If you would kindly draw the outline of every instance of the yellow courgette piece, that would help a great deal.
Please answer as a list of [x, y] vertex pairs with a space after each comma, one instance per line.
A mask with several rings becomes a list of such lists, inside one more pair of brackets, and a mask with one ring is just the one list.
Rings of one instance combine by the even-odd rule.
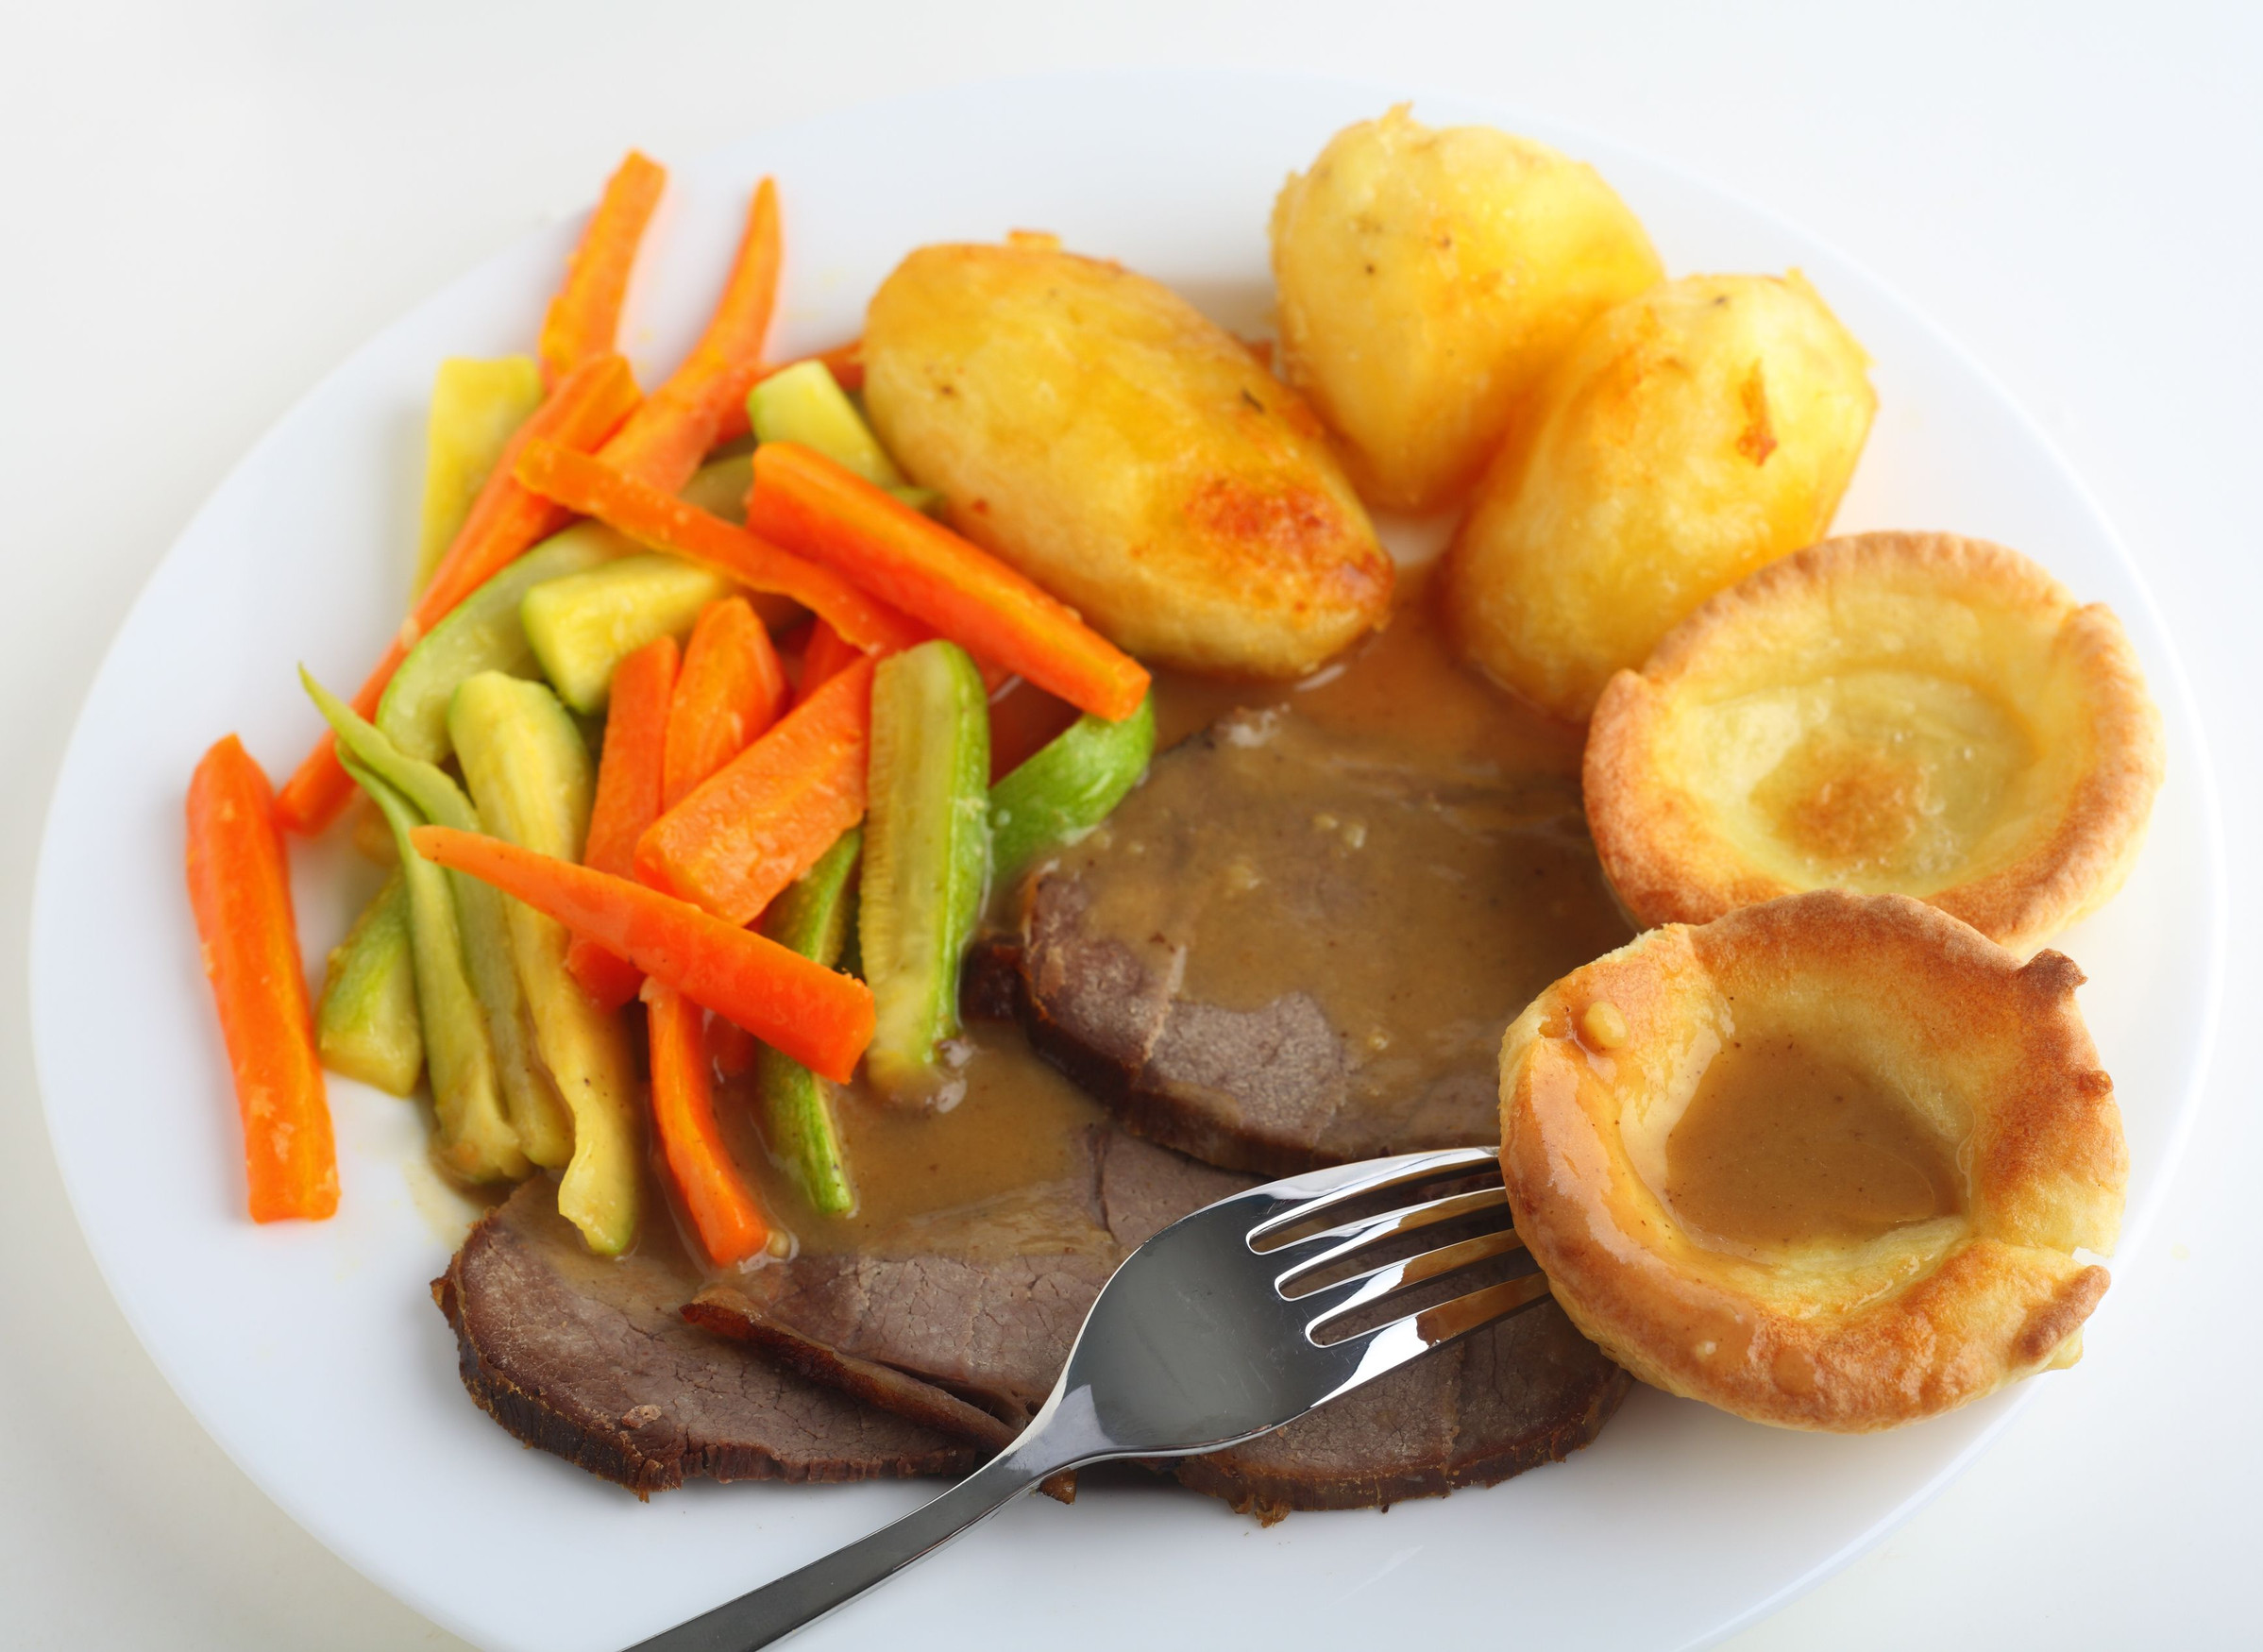
[[791, 442], [814, 449], [877, 486], [892, 489], [906, 486], [907, 479], [888, 456], [864, 418], [822, 362], [810, 359], [761, 379], [749, 393], [750, 423], [760, 442]]
[[509, 564], [473, 592], [413, 648], [385, 690], [374, 722], [405, 754], [438, 765], [450, 755], [446, 720], [455, 686], [467, 677], [489, 668], [527, 677], [539, 668], [521, 624], [520, 610], [525, 594], [536, 585], [598, 567], [635, 551], [632, 542], [600, 522], [583, 521], [566, 528]]
[[[521, 985], [532, 1017], [538, 1052], [574, 1120], [573, 1152], [559, 1187], [559, 1208], [599, 1254], [618, 1254], [633, 1240], [640, 1214], [642, 1156], [635, 1081], [624, 1020], [593, 1003], [566, 969], [567, 933], [559, 923], [516, 901], [508, 901], [507, 916]], [[593, 770], [583, 736], [555, 696], [543, 685], [493, 671], [468, 677], [457, 689], [450, 709], [450, 736], [481, 818], [490, 832], [522, 847], [569, 862], [581, 860], [593, 796]]]
[[596, 568], [534, 585], [519, 605], [524, 632], [545, 675], [567, 706], [587, 716], [605, 709], [614, 669], [630, 653], [663, 635], [686, 638], [702, 608], [734, 589], [726, 578], [692, 562], [656, 552], [626, 557]]
[[492, 360], [453, 358], [443, 361], [435, 376], [427, 429], [427, 454], [418, 555], [413, 591], [421, 594], [509, 439], [542, 400], [540, 370], [532, 357], [514, 356]]
[[397, 868], [357, 919], [345, 940], [328, 955], [325, 982], [316, 1017], [317, 1045], [323, 1064], [331, 1070], [401, 1097], [413, 1093], [423, 1068], [424, 1049], [415, 988], [408, 899], [401, 872]]

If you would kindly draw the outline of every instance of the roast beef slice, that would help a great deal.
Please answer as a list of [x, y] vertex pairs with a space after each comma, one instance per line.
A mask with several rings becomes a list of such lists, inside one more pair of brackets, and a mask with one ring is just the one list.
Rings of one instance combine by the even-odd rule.
[[[974, 1013], [1018, 1010], [1036, 1048], [1140, 1133], [1211, 1163], [1275, 1176], [1387, 1154], [1496, 1140], [1497, 1052], [1501, 1031], [1543, 986], [1626, 937], [1605, 892], [1571, 783], [1356, 746], [1279, 711], [1239, 715], [1164, 755], [1102, 830], [1038, 868], [1020, 894], [1019, 992], [1000, 980], [1010, 954], [991, 947], [971, 968]], [[1267, 986], [1230, 1003], [1206, 1001], [1193, 982], [1240, 954]]]
[[[991, 1255], [977, 1223], [962, 1234], [933, 1230], [932, 1250], [910, 1256], [804, 1256], [702, 1292], [684, 1313], [709, 1329], [759, 1346], [799, 1370], [996, 1450], [1049, 1392], [1091, 1301], [1120, 1258], [1167, 1223], [1247, 1185], [1251, 1178], [1212, 1169], [1114, 1130], [1092, 1134], [1089, 1178], [1064, 1183], [1056, 1196], [1089, 1209], [1094, 1242], [1058, 1255]], [[1630, 1379], [1573, 1329], [1553, 1303], [1544, 1303], [1245, 1446], [1164, 1465], [1189, 1485], [1270, 1517], [1291, 1509], [1369, 1506], [1495, 1481], [1588, 1443], [1618, 1405]]]
[[458, 1336], [461, 1376], [473, 1398], [513, 1435], [645, 1496], [695, 1477], [832, 1481], [970, 1472], [986, 1455], [965, 1438], [865, 1404], [838, 1387], [813, 1381], [715, 1339], [684, 1321], [679, 1310], [699, 1281], [682, 1266], [656, 1253], [613, 1260], [589, 1255], [576, 1230], [556, 1213], [554, 1188], [538, 1176], [478, 1224], [433, 1290]]

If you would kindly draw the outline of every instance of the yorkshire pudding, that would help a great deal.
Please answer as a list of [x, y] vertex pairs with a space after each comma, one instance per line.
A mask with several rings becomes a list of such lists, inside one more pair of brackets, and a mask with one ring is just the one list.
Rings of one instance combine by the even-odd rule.
[[1613, 889], [1639, 923], [1705, 922], [1737, 907], [1817, 886], [1913, 895], [1953, 914], [2023, 955], [2111, 898], [2135, 860], [2163, 769], [2161, 725], [2125, 632], [2104, 605], [2079, 606], [2055, 580], [2014, 550], [1946, 534], [1878, 532], [1825, 541], [1766, 566], [1709, 601], [1662, 641], [1639, 672], [1619, 671], [1600, 700], [1585, 750], [1584, 789], [1592, 832]]
[[2082, 974], [2065, 955], [2044, 951], [2025, 964], [1960, 921], [1910, 898], [1816, 891], [1739, 910], [1702, 927], [1665, 926], [1563, 977], [1509, 1028], [1502, 1050], [1502, 1164], [1518, 1229], [1570, 1318], [1614, 1359], [1651, 1384], [1772, 1425], [1849, 1432], [1881, 1429], [1954, 1408], [2037, 1370], [2071, 1364], [2108, 1274], [2075, 1253], [2110, 1251], [2121, 1212], [2127, 1159], [2113, 1092], [2072, 998]]

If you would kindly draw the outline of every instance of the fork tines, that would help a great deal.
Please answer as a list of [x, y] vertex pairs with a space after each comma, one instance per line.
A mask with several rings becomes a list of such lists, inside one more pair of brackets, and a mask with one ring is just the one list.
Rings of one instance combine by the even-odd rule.
[[1357, 1363], [1344, 1387], [1355, 1386], [1436, 1345], [1474, 1332], [1546, 1297], [1548, 1287], [1527, 1255], [1512, 1222], [1495, 1153], [1486, 1149], [1460, 1149], [1403, 1156], [1353, 1174], [1323, 1172], [1273, 1186], [1279, 1205], [1248, 1231], [1250, 1248], [1283, 1262], [1274, 1285], [1280, 1297], [1310, 1310], [1305, 1333], [1313, 1345], [1342, 1350]]

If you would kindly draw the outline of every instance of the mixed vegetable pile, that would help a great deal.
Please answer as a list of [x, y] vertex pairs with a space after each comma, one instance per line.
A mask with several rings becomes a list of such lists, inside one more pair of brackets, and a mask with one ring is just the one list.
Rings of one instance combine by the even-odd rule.
[[[408, 619], [349, 701], [300, 673], [329, 731], [279, 791], [232, 734], [204, 755], [188, 794], [188, 881], [241, 1106], [254, 1220], [330, 1216], [339, 1188], [322, 1068], [404, 1096], [430, 1083], [441, 1165], [469, 1184], [557, 1171], [559, 1207], [598, 1253], [619, 1254], [638, 1233], [647, 1134], [686, 1225], [717, 1266], [763, 1254], [775, 1227], [718, 1126], [716, 1078], [751, 1075], [765, 1142], [814, 1211], [840, 1215], [855, 1204], [831, 1089], [859, 1069], [878, 1097], [918, 1105], [946, 1093], [961, 964], [988, 888], [1105, 817], [1147, 767], [1155, 729], [1148, 673], [1051, 595], [935, 519], [938, 497], [906, 480], [861, 416], [854, 345], [774, 370], [761, 364], [782, 258], [776, 191], [763, 180], [717, 312], [687, 359], [648, 396], [614, 346], [627, 281], [666, 174], [633, 153], [611, 179], [544, 320], [536, 357], [444, 362], [434, 385], [418, 570]], [[375, 808], [357, 835], [395, 868], [330, 959], [318, 1008], [311, 1005], [291, 911], [285, 836], [324, 832], [360, 791]], [[646, 1075], [625, 1014], [636, 1003], [648, 1023]]]

